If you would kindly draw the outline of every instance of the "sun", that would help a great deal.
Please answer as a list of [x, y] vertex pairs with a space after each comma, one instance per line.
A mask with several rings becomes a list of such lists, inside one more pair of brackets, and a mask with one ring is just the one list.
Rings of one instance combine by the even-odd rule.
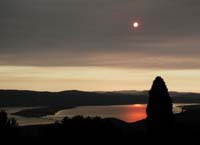
[[139, 22], [133, 22], [133, 26], [134, 28], [138, 28], [139, 26]]

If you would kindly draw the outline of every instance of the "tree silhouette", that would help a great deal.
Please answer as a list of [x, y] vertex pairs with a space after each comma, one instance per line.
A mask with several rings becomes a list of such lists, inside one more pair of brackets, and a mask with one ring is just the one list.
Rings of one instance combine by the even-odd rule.
[[15, 119], [13, 118], [9, 118], [7, 113], [4, 111], [0, 111], [0, 134], [1, 138], [4, 138], [5, 139], [9, 137], [10, 138], [19, 136], [18, 135], [18, 125]]
[[0, 129], [5, 129], [14, 128], [18, 126], [18, 125], [15, 119], [13, 118], [8, 118], [8, 116], [6, 112], [4, 111], [0, 111]]
[[150, 91], [149, 92], [149, 100], [146, 111], [147, 115], [147, 130], [149, 134], [153, 134], [157, 133], [158, 134], [162, 132], [164, 133], [169, 131], [172, 129], [174, 120], [174, 117], [172, 109], [173, 109], [172, 101], [167, 88], [164, 81], [161, 77], [156, 77], [156, 79], [154, 81]]

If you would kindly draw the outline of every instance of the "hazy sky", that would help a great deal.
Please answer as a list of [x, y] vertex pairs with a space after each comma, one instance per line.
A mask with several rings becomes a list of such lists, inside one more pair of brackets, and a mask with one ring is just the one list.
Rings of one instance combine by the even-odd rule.
[[[200, 76], [196, 74], [200, 71], [200, 28], [200, 0], [0, 0], [0, 88], [9, 88], [26, 89], [49, 90], [76, 89], [93, 90], [135, 89], [147, 89], [148, 87], [140, 84], [151, 79], [151, 82], [156, 75], [163, 75], [167, 78], [175, 78], [167, 81], [176, 84], [171, 90], [200, 91], [197, 87], [197, 84], [200, 89]], [[37, 72], [38, 77], [44, 77], [54, 73], [60, 76], [56, 82], [48, 83], [54, 77], [46, 77], [50, 79], [44, 81], [35, 79], [34, 72]], [[113, 77], [110, 85], [104, 85], [104, 81], [108, 82], [108, 78], [102, 77], [101, 70], [102, 68], [107, 75], [112, 72]], [[133, 30], [130, 23], [135, 20], [138, 20], [142, 26], [137, 30]], [[20, 80], [22, 76], [16, 70], [22, 70], [23, 74], [29, 75], [29, 78], [23, 77], [24, 82]], [[185, 81], [185, 85], [189, 82], [194, 83], [188, 88], [177, 80], [179, 79]], [[96, 72], [84, 80], [85, 73]], [[141, 80], [137, 77], [136, 71], [141, 71], [140, 76]], [[68, 71], [73, 75], [68, 74], [63, 75], [59, 73]], [[49, 69], [46, 74], [41, 72], [41, 69]], [[130, 79], [126, 75], [130, 70], [132, 74]], [[145, 76], [151, 71], [152, 76]], [[117, 74], [120, 70], [120, 81]], [[94, 80], [102, 80], [100, 84]], [[192, 79], [195, 75], [196, 79]], [[171, 71], [174, 73], [167, 73]], [[79, 71], [78, 75], [76, 71]]]

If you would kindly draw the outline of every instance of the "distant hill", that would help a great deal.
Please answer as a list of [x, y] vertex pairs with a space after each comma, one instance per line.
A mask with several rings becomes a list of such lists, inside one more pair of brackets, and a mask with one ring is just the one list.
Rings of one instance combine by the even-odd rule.
[[[96, 105], [113, 105], [126, 104], [143, 103], [147, 103], [148, 99], [148, 91], [124, 91], [102, 92], [89, 92], [73, 90], [57, 92], [40, 92], [36, 91], [16, 90], [0, 90], [0, 107], [7, 107], [28, 106], [75, 106]], [[174, 102], [179, 103], [200, 103], [200, 94], [196, 93], [189, 93], [171, 92], [171, 96], [172, 96]]]

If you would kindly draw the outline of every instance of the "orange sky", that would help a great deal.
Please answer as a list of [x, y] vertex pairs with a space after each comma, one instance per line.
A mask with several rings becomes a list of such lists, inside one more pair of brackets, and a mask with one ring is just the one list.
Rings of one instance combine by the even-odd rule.
[[167, 84], [170, 91], [185, 91], [200, 92], [199, 85], [200, 87], [200, 70], [173, 70], [151, 69], [134, 69], [128, 68], [96, 67], [39, 67], [5, 66], [0, 66], [0, 89], [22, 89], [46, 91], [56, 91], [76, 89], [80, 90], [93, 91], [102, 90], [106, 91], [119, 90], [146, 90], [150, 88], [152, 82], [157, 75], [162, 76], [165, 80]]

